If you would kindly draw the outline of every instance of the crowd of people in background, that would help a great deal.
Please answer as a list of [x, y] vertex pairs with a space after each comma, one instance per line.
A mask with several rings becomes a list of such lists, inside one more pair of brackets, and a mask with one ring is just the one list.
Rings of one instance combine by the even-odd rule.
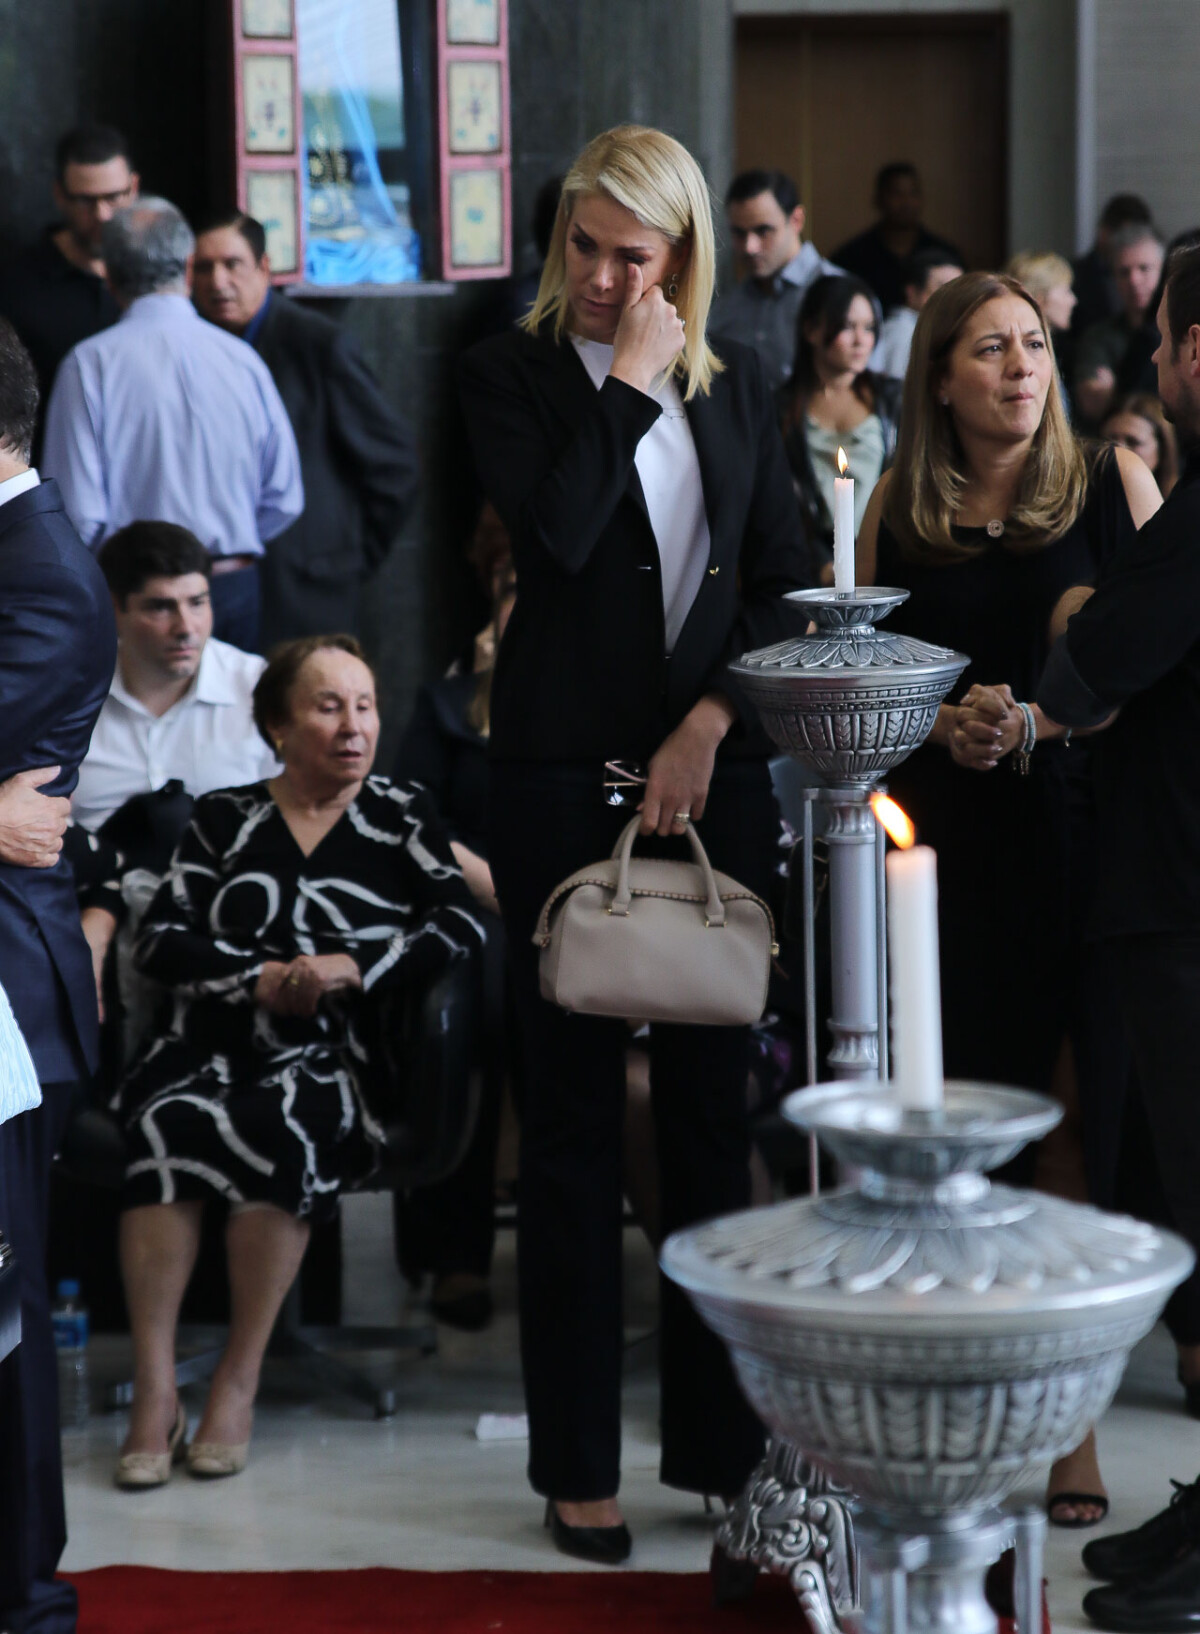
[[[633, 126], [606, 133], [538, 194], [539, 272], [505, 290], [461, 368], [462, 404], [484, 506], [470, 548], [488, 616], [471, 649], [420, 690], [389, 778], [374, 766], [380, 730], [373, 670], [357, 637], [364, 585], [387, 558], [418, 491], [414, 440], [348, 331], [275, 289], [262, 224], [234, 210], [191, 226], [169, 200], [145, 194], [122, 135], [95, 125], [65, 135], [56, 152], [56, 225], [0, 271], [0, 585], [0, 706], [0, 872], [28, 896], [42, 964], [0, 951], [0, 976], [30, 1041], [46, 1100], [27, 1133], [0, 1128], [0, 1221], [20, 1253], [26, 1339], [0, 1381], [0, 1483], [30, 1532], [10, 1570], [0, 1536], [0, 1617], [44, 1604], [53, 1634], [74, 1626], [68, 1591], [53, 1574], [64, 1541], [44, 1281], [45, 1179], [70, 1108], [65, 1086], [95, 1078], [98, 1019], [119, 1036], [102, 1094], [126, 1142], [119, 1260], [135, 1348], [134, 1408], [115, 1474], [121, 1488], [163, 1486], [177, 1462], [210, 1479], [245, 1468], [263, 1352], [311, 1235], [380, 1153], [364, 1017], [376, 998], [466, 959], [482, 962], [489, 1040], [479, 1115], [457, 1172], [395, 1202], [398, 1261], [444, 1322], [487, 1325], [500, 1127], [518, 1122], [522, 1347], [535, 1484], [560, 1549], [611, 1564], [633, 1547], [619, 1508], [621, 1197], [634, 1189], [626, 1104], [648, 1071], [654, 1118], [643, 1216], [653, 1237], [752, 1200], [748, 1029], [650, 1027], [564, 1014], [541, 997], [532, 932], [557, 881], [611, 848], [632, 803], [669, 855], [701, 821], [713, 863], [767, 898], [778, 891], [781, 826], [761, 730], [724, 671], [737, 654], [794, 632], [785, 591], [830, 581], [839, 452], [855, 480], [858, 581], [905, 587], [907, 632], [971, 655], [961, 686], [893, 784], [940, 854], [947, 1072], [1053, 1092], [1073, 1110], [1068, 1136], [1026, 1178], [1107, 1204], [1121, 1199], [1124, 1120], [1148, 1118], [1161, 1160], [1156, 1205], [1195, 1239], [1179, 1163], [1161, 1158], [1169, 1111], [1145, 1093], [1148, 1029], [1119, 1016], [1145, 974], [1096, 953], [1094, 925], [1164, 934], [1170, 913], [1133, 921], [1113, 904], [1110, 740], [1089, 737], [1164, 675], [1140, 652], [1110, 679], [1114, 594], [1163, 500], [1180, 491], [1200, 424], [1180, 348], [1200, 344], [1189, 233], [1169, 246], [1136, 195], [1107, 202], [1091, 249], [1073, 262], [1041, 245], [982, 269], [927, 224], [917, 168], [891, 161], [877, 173], [874, 224], [825, 256], [812, 244], [796, 184], [779, 169], [739, 173], [723, 201], [738, 277], [716, 295], [717, 241], [705, 178], [677, 142]], [[736, 1494], [761, 1453], [762, 1434], [717, 1343], [676, 1288], [663, 1285], [663, 1480], [690, 1492]], [[232, 1326], [193, 1441], [175, 1384], [175, 1329], [209, 1201], [226, 1207]], [[1091, 1526], [1109, 1506], [1090, 1435], [1050, 1476], [1050, 1520]], [[1200, 1416], [1200, 1331], [1193, 1278], [1169, 1310], [1189, 1410]], [[1166, 657], [1185, 662], [1193, 632], [1183, 613]], [[56, 608], [24, 584], [33, 563], [56, 588]]]

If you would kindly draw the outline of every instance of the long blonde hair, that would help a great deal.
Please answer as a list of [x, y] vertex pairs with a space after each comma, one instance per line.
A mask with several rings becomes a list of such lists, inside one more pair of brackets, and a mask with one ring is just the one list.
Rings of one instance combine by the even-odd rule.
[[715, 245], [710, 195], [697, 163], [680, 143], [659, 130], [630, 124], [615, 127], [594, 138], [578, 156], [564, 180], [550, 243], [536, 299], [522, 326], [533, 333], [551, 318], [555, 340], [561, 339], [568, 314], [566, 283], [566, 236], [578, 199], [603, 194], [630, 211], [643, 225], [662, 234], [674, 246], [686, 246], [689, 256], [677, 276], [678, 294], [673, 303], [686, 326], [686, 339], [675, 368], [688, 401], [698, 392], [707, 396], [714, 376], [724, 367], [707, 344], [705, 331], [715, 283]]
[[[1023, 285], [1003, 273], [970, 272], [937, 289], [922, 309], [915, 329], [905, 383], [897, 453], [883, 505], [883, 517], [907, 557], [914, 560], [955, 561], [974, 555], [979, 547], [956, 542], [951, 529], [969, 480], [966, 459], [950, 413], [938, 400], [951, 354], [967, 322], [987, 301], [1012, 294], [1027, 302], [1036, 314], [1053, 361], [1046, 323], [1037, 301]], [[1058, 373], [1054, 365], [1042, 418], [1033, 438], [1015, 504], [1006, 522], [1003, 545], [1015, 551], [1035, 551], [1059, 539], [1078, 517], [1086, 498], [1087, 464], [1063, 408]]]

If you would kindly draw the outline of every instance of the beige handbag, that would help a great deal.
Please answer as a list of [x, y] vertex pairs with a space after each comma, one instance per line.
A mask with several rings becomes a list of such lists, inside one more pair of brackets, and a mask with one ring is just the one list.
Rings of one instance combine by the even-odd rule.
[[621, 833], [611, 858], [578, 871], [559, 885], [543, 907], [533, 942], [541, 947], [540, 984], [542, 996], [566, 1009], [593, 1015], [679, 1024], [740, 1025], [757, 1023], [765, 1008], [771, 958], [776, 952], [772, 914], [765, 902], [726, 875], [714, 872], [694, 827], [688, 827], [694, 862], [631, 857], [640, 817], [635, 816]]

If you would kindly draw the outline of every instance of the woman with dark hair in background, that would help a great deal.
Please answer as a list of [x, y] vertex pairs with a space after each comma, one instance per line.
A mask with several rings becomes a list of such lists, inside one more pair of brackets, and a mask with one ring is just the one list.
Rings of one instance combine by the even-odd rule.
[[[1063, 1055], [1074, 999], [1068, 980], [1079, 963], [1078, 922], [1072, 901], [1074, 822], [1063, 731], [1041, 718], [1032, 703], [1051, 640], [1052, 621], [1162, 503], [1145, 465], [1122, 449], [1104, 453], [1091, 471], [1066, 419], [1044, 316], [1027, 289], [1006, 275], [969, 273], [934, 293], [918, 320], [906, 384], [898, 460], [871, 497], [858, 543], [858, 581], [906, 587], [905, 633], [970, 654], [971, 661], [951, 699], [940, 708], [929, 741], [889, 777], [890, 788], [938, 855], [945, 1074], [1050, 1091]], [[1091, 1438], [1050, 1472], [1050, 1518], [1059, 1525], [1091, 1525], [1102, 1519], [1107, 1507]]]
[[902, 383], [867, 369], [876, 343], [880, 321], [878, 301], [863, 280], [848, 276], [824, 276], [816, 279], [806, 294], [797, 319], [795, 358], [791, 378], [780, 393], [783, 440], [815, 559], [814, 574], [827, 578], [832, 564], [834, 483], [839, 474], [838, 449], [844, 448], [848, 461], [847, 473], [855, 478], [855, 527], [857, 532], [874, 485], [895, 457]]
[[1101, 440], [1128, 449], [1139, 457], [1151, 472], [1164, 499], [1168, 497], [1179, 476], [1179, 459], [1175, 429], [1167, 419], [1160, 398], [1154, 393], [1134, 392], [1119, 402], [1101, 426]]
[[[530, 1475], [559, 1549], [609, 1564], [625, 1559], [632, 1544], [619, 1507], [622, 1328], [622, 1156], [628, 1029], [624, 1022], [566, 1013], [541, 997], [534, 933], [543, 903], [565, 876], [609, 853], [631, 814], [606, 796], [606, 778], [634, 790], [651, 848], [684, 857], [687, 824], [697, 821], [714, 865], [765, 896], [779, 837], [765, 737], [726, 669], [740, 652], [796, 633], [797, 620], [780, 597], [806, 582], [803, 534], [762, 366], [748, 347], [706, 339], [716, 259], [709, 192], [694, 158], [663, 132], [624, 125], [595, 138], [568, 172], [537, 300], [523, 327], [472, 350], [463, 364], [463, 406], [483, 486], [510, 530], [520, 592], [499, 652], [492, 694], [489, 858], [508, 936], [521, 1048], [522, 1094], [518, 1245], [522, 1355], [530, 1425]], [[664, 1233], [749, 1203], [748, 1028], [652, 1025], [649, 1044]], [[724, 1346], [703, 1327], [679, 1287], [661, 1283], [662, 1480], [685, 1491], [736, 1494], [762, 1453], [763, 1431], [737, 1386]]]

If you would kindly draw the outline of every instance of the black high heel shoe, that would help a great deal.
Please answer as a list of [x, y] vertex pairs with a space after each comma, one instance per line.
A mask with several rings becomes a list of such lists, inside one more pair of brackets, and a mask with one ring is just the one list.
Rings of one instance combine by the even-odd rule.
[[547, 1499], [544, 1525], [550, 1529], [556, 1547], [565, 1554], [600, 1564], [615, 1565], [622, 1563], [629, 1557], [632, 1546], [631, 1534], [625, 1524], [603, 1527], [580, 1527], [568, 1525], [559, 1515], [553, 1500]]

